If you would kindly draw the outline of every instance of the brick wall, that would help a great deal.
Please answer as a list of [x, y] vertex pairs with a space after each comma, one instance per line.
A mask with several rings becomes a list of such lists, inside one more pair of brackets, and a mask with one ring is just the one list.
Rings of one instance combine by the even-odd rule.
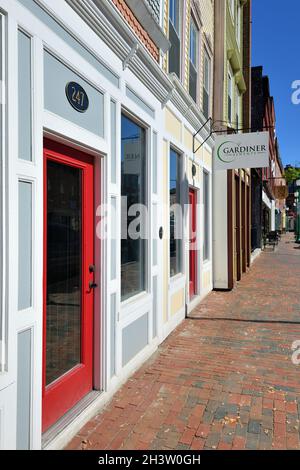
[[152, 56], [157, 62], [159, 59], [159, 49], [139, 22], [132, 11], [128, 6], [124, 0], [112, 0], [113, 3], [120, 12], [128, 24], [134, 32], [139, 39], [144, 45]]
[[246, 129], [251, 127], [251, 48], [252, 26], [252, 0], [248, 0], [243, 9], [243, 73], [247, 89], [243, 97], [243, 125]]

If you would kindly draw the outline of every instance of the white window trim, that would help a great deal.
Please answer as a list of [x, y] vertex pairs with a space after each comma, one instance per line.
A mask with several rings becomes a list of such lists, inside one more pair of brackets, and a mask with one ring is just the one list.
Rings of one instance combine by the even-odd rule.
[[1, 259], [0, 276], [0, 292], [1, 296], [0, 313], [1, 334], [0, 341], [0, 374], [5, 371], [5, 367], [7, 363], [6, 353], [7, 349], [6, 324], [5, 297], [4, 275], [5, 269], [5, 253], [4, 249], [5, 237], [5, 233], [3, 229], [4, 225], [3, 221], [5, 216], [4, 193], [5, 186], [4, 173], [4, 163], [6, 134], [5, 121], [6, 88], [6, 70], [5, 66], [6, 62], [5, 58], [6, 54], [5, 27], [6, 27], [4, 15], [0, 13], [1, 31], [1, 47], [0, 56], [2, 73], [0, 79], [0, 101], [2, 106], [1, 111], [1, 139], [0, 143], [1, 149], [1, 158], [0, 163], [1, 167], [0, 172], [1, 181], [0, 208], [0, 225], [2, 233], [0, 239], [0, 255]]

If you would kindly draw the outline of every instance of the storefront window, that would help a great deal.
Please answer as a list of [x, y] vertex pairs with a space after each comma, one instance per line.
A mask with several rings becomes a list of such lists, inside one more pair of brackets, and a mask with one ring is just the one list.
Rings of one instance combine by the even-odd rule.
[[181, 257], [182, 235], [182, 217], [180, 193], [181, 173], [181, 156], [172, 149], [170, 151], [170, 177], [169, 181], [170, 201], [170, 275], [171, 277], [181, 272]]
[[[145, 290], [146, 254], [146, 247], [144, 235], [146, 221], [143, 216], [142, 207], [138, 210], [138, 204], [144, 207], [146, 200], [146, 186], [145, 182], [146, 162], [146, 156], [145, 147], [146, 143], [145, 134], [145, 130], [126, 116], [122, 114], [121, 131], [121, 185], [122, 207], [121, 223], [122, 227], [121, 256], [121, 299], [125, 300]], [[140, 217], [140, 223], [136, 223], [139, 217]]]

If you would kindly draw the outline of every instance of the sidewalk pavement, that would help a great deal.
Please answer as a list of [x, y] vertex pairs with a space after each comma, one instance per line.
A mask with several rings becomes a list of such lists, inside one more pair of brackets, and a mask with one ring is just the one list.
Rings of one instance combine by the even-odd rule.
[[295, 244], [291, 235], [286, 235], [275, 252], [264, 252], [255, 262], [250, 271], [232, 292], [212, 292], [200, 305], [167, 339], [158, 350], [125, 384], [115, 395], [110, 403], [74, 437], [66, 449], [157, 449], [161, 450], [182, 449], [300, 449], [299, 421], [300, 417], [300, 366], [292, 363], [292, 343], [300, 338], [300, 246]]

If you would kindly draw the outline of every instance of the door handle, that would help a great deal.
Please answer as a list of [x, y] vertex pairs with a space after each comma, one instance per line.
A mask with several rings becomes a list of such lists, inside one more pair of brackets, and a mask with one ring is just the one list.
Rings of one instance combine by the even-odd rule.
[[[94, 280], [93, 278], [93, 281], [89, 281], [89, 291], [88, 289], [87, 293], [91, 293], [92, 289], [94, 289], [98, 287], [98, 285]], [[89, 264], [89, 272], [95, 274], [95, 265], [91, 264], [90, 266]]]
[[89, 284], [89, 291], [88, 289], [87, 293], [91, 293], [92, 290], [98, 287], [98, 284], [93, 281], [90, 281]]

